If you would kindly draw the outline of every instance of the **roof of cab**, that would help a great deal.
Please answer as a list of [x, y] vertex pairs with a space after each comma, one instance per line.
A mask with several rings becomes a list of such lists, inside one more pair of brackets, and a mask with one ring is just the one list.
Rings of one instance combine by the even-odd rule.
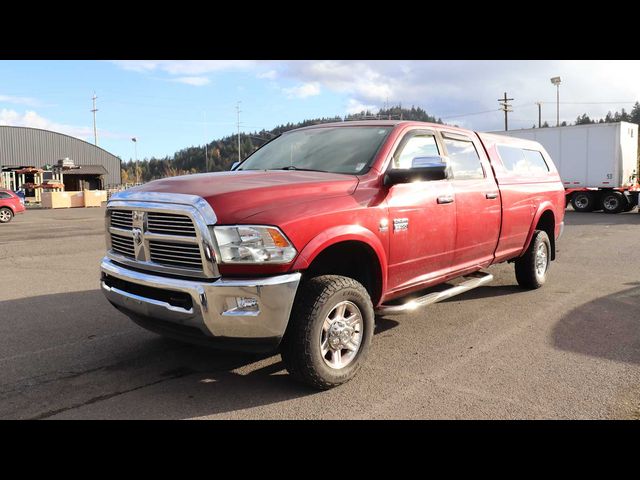
[[470, 130], [443, 124], [410, 120], [386, 120], [369, 120], [347, 121], [324, 123], [320, 123], [296, 129], [290, 131], [329, 127], [340, 127], [363, 126], [374, 126], [376, 127], [385, 126], [412, 125], [429, 127], [434, 128], [443, 128], [469, 132]]

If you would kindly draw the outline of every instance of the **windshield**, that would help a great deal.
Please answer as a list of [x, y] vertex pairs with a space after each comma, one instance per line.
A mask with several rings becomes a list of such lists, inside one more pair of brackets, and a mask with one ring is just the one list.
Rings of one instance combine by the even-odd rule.
[[308, 170], [350, 174], [360, 174], [369, 168], [375, 155], [393, 127], [359, 127], [328, 127], [294, 131], [282, 135], [258, 150], [249, 157], [236, 169], [239, 170]]

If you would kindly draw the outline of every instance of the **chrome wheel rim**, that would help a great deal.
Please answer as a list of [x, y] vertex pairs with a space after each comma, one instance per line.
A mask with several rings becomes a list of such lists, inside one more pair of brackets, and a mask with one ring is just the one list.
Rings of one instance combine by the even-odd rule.
[[613, 196], [609, 196], [604, 198], [603, 204], [604, 208], [608, 210], [614, 210], [618, 208], [619, 204], [619, 202], [617, 198]]
[[580, 195], [575, 197], [575, 204], [578, 208], [582, 209], [587, 207], [588, 205], [588, 197], [585, 195]]
[[547, 269], [548, 263], [548, 253], [546, 243], [542, 243], [537, 247], [535, 261], [536, 274], [540, 277], [544, 275]]
[[329, 313], [324, 320], [320, 337], [320, 346], [321, 354], [325, 363], [330, 367], [334, 369], [340, 369], [345, 367], [354, 361], [361, 347], [364, 322], [361, 311], [353, 302], [347, 301], [342, 301], [335, 306]]
[[10, 213], [8, 211], [4, 210], [0, 210], [0, 221], [5, 222], [9, 221], [10, 217]]

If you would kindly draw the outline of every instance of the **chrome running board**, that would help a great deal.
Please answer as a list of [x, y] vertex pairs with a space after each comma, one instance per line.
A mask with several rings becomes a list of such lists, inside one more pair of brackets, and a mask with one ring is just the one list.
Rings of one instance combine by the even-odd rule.
[[420, 307], [436, 303], [489, 283], [494, 279], [493, 275], [483, 272], [476, 272], [463, 276], [466, 280], [460, 284], [443, 291], [431, 293], [415, 299], [411, 300], [406, 303], [399, 305], [382, 305], [376, 309], [376, 314], [399, 314], [409, 312], [415, 310]]

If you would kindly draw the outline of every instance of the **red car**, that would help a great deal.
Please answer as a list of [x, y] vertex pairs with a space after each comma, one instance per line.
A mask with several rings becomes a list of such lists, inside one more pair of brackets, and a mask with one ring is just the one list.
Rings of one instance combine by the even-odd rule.
[[[522, 288], [535, 289], [543, 286], [564, 224], [565, 190], [553, 162], [540, 143], [435, 124], [407, 121], [367, 121], [316, 125], [287, 132], [257, 150], [231, 171], [161, 179], [114, 195], [107, 205], [107, 255], [102, 261], [101, 289], [113, 305], [143, 327], [162, 334], [194, 342], [240, 350], [279, 351], [291, 375], [319, 389], [331, 388], [351, 379], [366, 358], [373, 336], [375, 314], [400, 314], [453, 296], [491, 281], [493, 276], [484, 270], [496, 263], [513, 262], [516, 280]], [[446, 282], [452, 286], [427, 293], [423, 290]]]
[[13, 192], [13, 191], [5, 189], [0, 189], [0, 223], [7, 223], [11, 221], [15, 214], [23, 213], [25, 211], [24, 200]]

